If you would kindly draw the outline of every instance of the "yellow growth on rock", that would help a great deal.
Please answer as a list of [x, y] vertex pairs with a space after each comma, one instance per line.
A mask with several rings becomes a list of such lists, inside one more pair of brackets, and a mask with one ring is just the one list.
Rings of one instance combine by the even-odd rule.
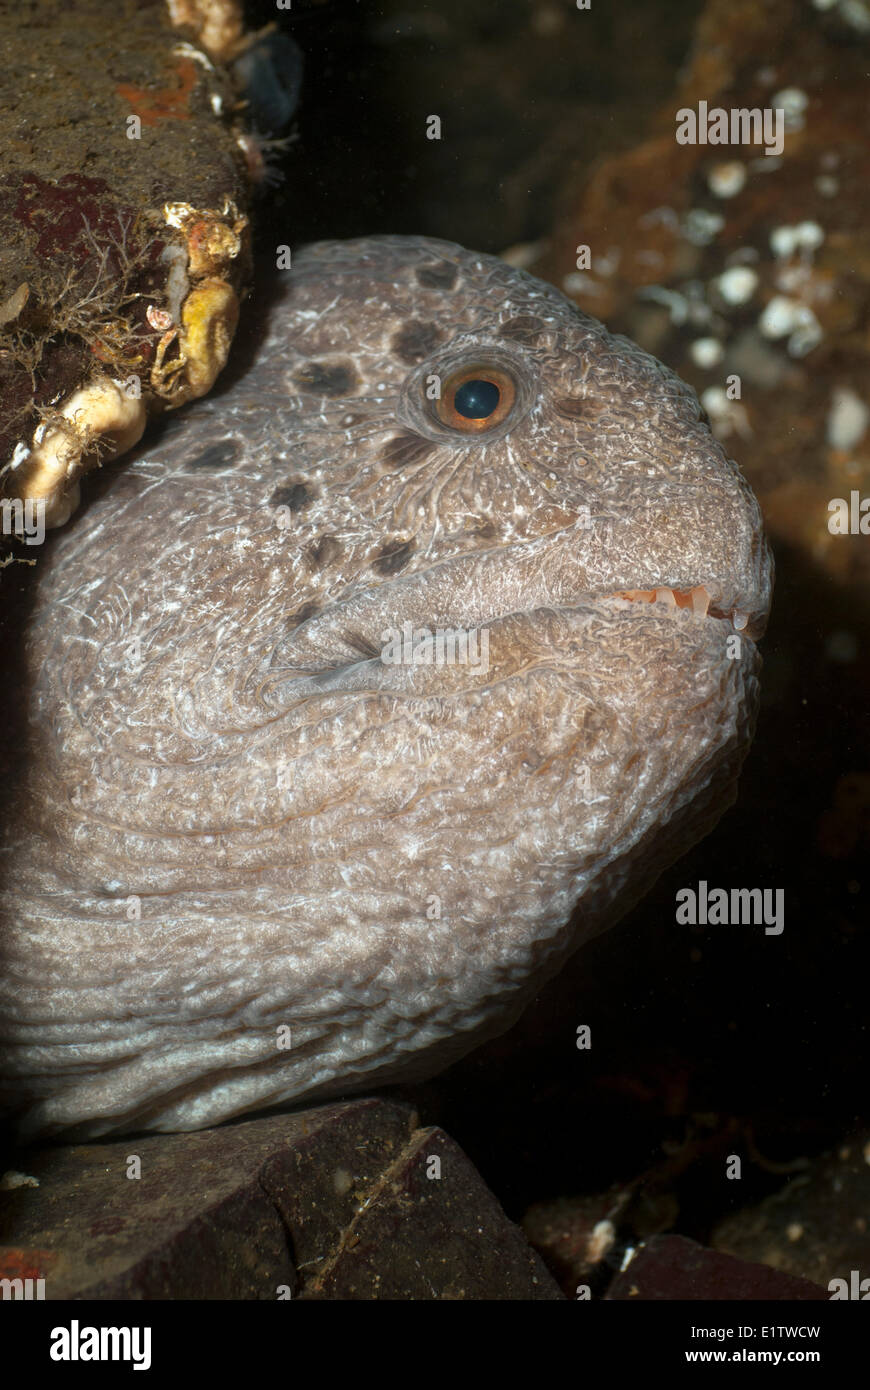
[[[248, 221], [228, 199], [222, 210], [197, 209], [185, 202], [165, 204], [164, 217], [167, 225], [184, 234], [187, 257], [187, 275], [194, 283], [181, 308], [181, 322], [170, 327], [159, 342], [150, 378], [150, 387], [171, 409], [207, 393], [226, 362], [239, 317], [239, 301], [235, 290], [224, 276], [232, 262], [240, 255], [248, 229]], [[177, 346], [171, 357], [167, 354]]]
[[113, 457], [131, 448], [142, 435], [146, 421], [146, 408], [141, 398], [127, 394], [118, 383], [103, 375], [98, 375], [71, 395], [37, 428], [27, 457], [23, 460], [15, 480], [17, 496], [46, 502], [45, 524], [50, 527], [62, 526], [78, 505], [78, 477], [100, 458]]
[[238, 49], [242, 40], [243, 22], [239, 0], [166, 0], [170, 21], [174, 28], [189, 28], [193, 30], [197, 41], [215, 61], [228, 61]]
[[[160, 343], [151, 376], [151, 388], [166, 400], [171, 408], [207, 393], [226, 363], [239, 315], [239, 300], [231, 286], [219, 277], [212, 277], [203, 281], [190, 292], [182, 306], [182, 327], [170, 329]], [[167, 361], [165, 355], [167, 348], [177, 340], [179, 348], [178, 355]]]

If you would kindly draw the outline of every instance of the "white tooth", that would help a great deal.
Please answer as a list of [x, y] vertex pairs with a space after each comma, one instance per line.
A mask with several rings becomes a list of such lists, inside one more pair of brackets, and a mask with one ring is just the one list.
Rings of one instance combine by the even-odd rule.
[[671, 588], [663, 587], [655, 590], [655, 601], [672, 608], [676, 608], [676, 598]]
[[710, 596], [704, 586], [697, 586], [691, 590], [693, 612], [699, 616], [706, 616], [710, 602]]
[[748, 615], [740, 612], [735, 612], [733, 615], [732, 620], [734, 628], [738, 631], [742, 631], [748, 625]]

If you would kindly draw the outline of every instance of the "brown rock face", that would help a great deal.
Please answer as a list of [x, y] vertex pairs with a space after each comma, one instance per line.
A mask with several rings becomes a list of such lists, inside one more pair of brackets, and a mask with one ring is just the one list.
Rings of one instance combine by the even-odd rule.
[[[868, 495], [867, 379], [870, 368], [870, 233], [866, 205], [870, 166], [866, 111], [867, 19], [849, 5], [804, 5], [798, 0], [774, 0], [764, 5], [707, 0], [698, 19], [692, 50], [677, 83], [644, 141], [631, 150], [602, 160], [588, 183], [567, 182], [549, 250], [534, 268], [592, 311], [660, 357], [696, 388], [725, 446], [740, 448], [771, 535], [795, 547], [806, 562], [866, 595], [870, 586], [870, 551], [866, 534], [832, 523], [832, 500]], [[677, 143], [679, 112], [697, 112], [703, 102], [708, 111], [782, 111], [782, 150], [778, 157], [760, 137], [729, 143]], [[577, 271], [577, 243], [591, 247], [591, 267]]]
[[561, 1299], [559, 1289], [458, 1145], [440, 1129], [420, 1128], [409, 1109], [373, 1098], [255, 1119], [195, 1134], [138, 1136], [132, 1156], [130, 1138], [94, 1146], [54, 1145], [20, 1154], [28, 1180], [0, 1183], [0, 1220], [7, 1245], [0, 1245], [0, 1278], [43, 1280], [47, 1300], [274, 1299]]
[[[148, 415], [208, 391], [226, 358], [238, 315], [238, 296], [250, 272], [245, 208], [250, 187], [239, 139], [238, 98], [228, 74], [191, 41], [197, 26], [188, 12], [174, 29], [167, 6], [123, 0], [112, 6], [85, 0], [68, 10], [37, 0], [20, 5], [0, 4], [0, 42], [5, 60], [0, 85], [0, 496], [45, 505], [45, 525], [61, 525], [76, 507], [81, 472], [129, 448], [140, 437]], [[3, 518], [3, 535], [22, 530]]]

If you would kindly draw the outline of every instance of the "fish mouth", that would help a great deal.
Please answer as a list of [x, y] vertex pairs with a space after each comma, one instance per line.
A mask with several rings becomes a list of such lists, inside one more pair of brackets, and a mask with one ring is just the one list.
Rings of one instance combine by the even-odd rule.
[[[642, 622], [646, 616], [692, 626], [703, 622], [717, 641], [748, 638], [753, 644], [764, 633], [768, 610], [761, 594], [742, 595], [732, 601], [713, 585], [697, 584], [689, 586], [657, 585], [651, 589], [630, 588], [598, 592], [583, 592], [557, 604], [543, 602], [540, 607], [548, 609], [633, 612]], [[346, 626], [342, 630], [344, 651], [320, 649], [319, 660], [289, 667], [271, 657], [259, 678], [266, 677], [261, 686], [267, 703], [287, 706], [310, 696], [379, 689], [398, 691], [396, 668], [385, 664], [379, 646], [363, 631], [350, 632]], [[392, 613], [390, 626], [393, 633], [419, 625], [431, 633], [443, 627], [468, 634], [503, 620], [531, 615], [535, 609], [518, 607], [484, 620], [476, 619], [469, 623], [425, 622], [418, 613], [406, 618], [402, 629], [402, 617]]]
[[765, 607], [740, 604], [703, 583], [681, 588], [663, 585], [647, 589], [633, 588], [614, 591], [600, 597], [606, 600], [618, 600], [634, 604], [638, 603], [654, 605], [658, 613], [675, 615], [688, 609], [695, 617], [729, 624], [736, 634], [757, 640], [763, 635], [766, 626], [767, 612]]
[[[530, 615], [537, 609], [596, 610], [642, 621], [675, 621], [679, 626], [703, 624], [717, 643], [731, 639], [757, 641], [765, 631], [770, 603], [767, 585], [715, 579], [692, 583], [669, 576], [671, 583], [656, 583], [650, 588], [605, 586], [597, 588], [547, 581], [540, 570], [536, 574], [504, 564], [504, 556], [500, 557], [498, 608], [491, 612], [479, 601], [486, 588], [483, 567], [490, 557], [477, 557], [473, 568], [464, 556], [414, 576], [402, 589], [402, 602], [395, 601], [396, 580], [348, 596], [302, 620], [270, 647], [253, 677], [266, 703], [283, 705], [309, 694], [323, 694], [344, 671], [358, 674], [379, 664], [387, 635], [405, 628], [472, 632], [519, 615]], [[435, 597], [423, 586], [439, 570], [442, 582]], [[551, 573], [561, 575], [557, 565]]]

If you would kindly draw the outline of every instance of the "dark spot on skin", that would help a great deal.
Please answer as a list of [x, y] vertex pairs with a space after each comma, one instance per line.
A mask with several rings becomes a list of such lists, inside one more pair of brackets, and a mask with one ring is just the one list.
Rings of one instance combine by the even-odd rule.
[[412, 320], [403, 326], [394, 336], [391, 342], [391, 350], [404, 364], [413, 365], [425, 359], [444, 338], [444, 332], [434, 323]]
[[323, 568], [333, 563], [341, 553], [341, 544], [334, 536], [324, 535], [309, 544], [306, 550], [306, 556], [313, 568]]
[[237, 440], [231, 438], [216, 443], [209, 446], [201, 453], [187, 463], [186, 468], [191, 469], [217, 469], [237, 463], [239, 452]]
[[350, 393], [357, 386], [359, 379], [353, 363], [348, 360], [338, 362], [312, 361], [307, 362], [294, 373], [292, 379], [301, 390], [315, 394], [333, 397], [339, 397]]
[[429, 455], [437, 446], [433, 443], [412, 432], [408, 432], [395, 436], [386, 443], [382, 457], [384, 462], [394, 469], [418, 463]]
[[500, 336], [513, 342], [528, 346], [533, 346], [538, 337], [547, 327], [543, 320], [533, 315], [521, 315], [507, 321], [499, 328]]
[[553, 400], [553, 408], [556, 413], [563, 418], [571, 420], [580, 419], [593, 419], [600, 413], [601, 407], [587, 398], [565, 397]]
[[419, 285], [424, 288], [430, 288], [440, 290], [448, 290], [454, 287], [458, 273], [457, 267], [447, 262], [441, 262], [433, 265], [418, 267], [416, 274]]
[[275, 489], [269, 500], [269, 504], [274, 507], [283, 506], [289, 507], [292, 512], [300, 511], [311, 503], [317, 495], [315, 490], [305, 481], [299, 480]]
[[317, 601], [311, 600], [302, 605], [299, 609], [288, 618], [288, 623], [289, 627], [294, 628], [314, 617], [320, 612], [320, 606]]
[[386, 542], [377, 553], [372, 562], [372, 568], [378, 573], [384, 576], [388, 576], [398, 573], [408, 562], [415, 549], [415, 543], [413, 538], [407, 539], [396, 538]]
[[474, 530], [473, 534], [478, 537], [485, 539], [494, 539], [497, 535], [497, 530], [493, 522], [487, 521]]

